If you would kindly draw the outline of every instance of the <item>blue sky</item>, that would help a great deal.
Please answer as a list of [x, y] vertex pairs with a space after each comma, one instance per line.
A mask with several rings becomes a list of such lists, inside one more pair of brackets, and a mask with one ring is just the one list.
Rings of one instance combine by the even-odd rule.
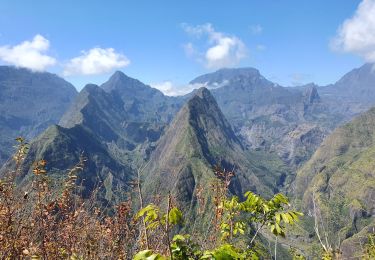
[[[31, 1], [1, 0], [0, 9], [0, 63], [29, 67], [35, 70], [45, 70], [59, 74], [71, 82], [79, 89], [89, 82], [103, 83], [115, 70], [119, 70], [148, 84], [162, 86], [165, 82], [176, 88], [182, 88], [196, 76], [224, 67], [243, 67], [248, 66], [258, 68], [265, 77], [282, 85], [288, 86], [311, 82], [323, 85], [335, 82], [346, 72], [370, 60], [360, 49], [341, 44], [339, 49], [332, 48], [332, 43], [345, 20], [352, 17], [361, 1], [357, 0], [309, 0], [205, 1], [109, 1], [35, 0]], [[27, 52], [34, 47], [34, 53], [19, 56], [18, 51]], [[373, 0], [363, 0], [369, 4], [373, 4]], [[22, 60], [24, 56], [31, 57], [26, 61]], [[34, 58], [38, 59], [41, 63], [34, 62]], [[23, 48], [14, 48], [21, 44]]]

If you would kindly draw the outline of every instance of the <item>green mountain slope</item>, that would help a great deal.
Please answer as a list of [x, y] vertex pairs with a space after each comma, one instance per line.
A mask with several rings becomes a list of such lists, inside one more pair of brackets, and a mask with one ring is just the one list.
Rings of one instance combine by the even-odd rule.
[[79, 94], [60, 120], [60, 126], [52, 126], [31, 142], [30, 151], [24, 163], [20, 182], [25, 185], [32, 174], [32, 163], [43, 158], [48, 162], [48, 166], [51, 171], [49, 175], [54, 180], [65, 178], [67, 171], [79, 161], [79, 156], [82, 152], [87, 159], [87, 164], [83, 172], [80, 176], [84, 195], [88, 196], [96, 186], [100, 185], [99, 200], [108, 203], [113, 203], [129, 190], [129, 182], [133, 177], [133, 169], [137, 168], [138, 162], [148, 158], [153, 149], [153, 145], [159, 138], [164, 128], [180, 105], [181, 101], [165, 97], [161, 92], [125, 75], [121, 72], [117, 72], [101, 87], [91, 84], [87, 85]]
[[[21, 176], [19, 176], [19, 182], [21, 186], [27, 187], [31, 184], [30, 179], [33, 175], [32, 171], [34, 162], [44, 159], [47, 163], [48, 176], [58, 190], [61, 181], [65, 179], [69, 170], [75, 166], [79, 161], [81, 156], [85, 157], [86, 161], [82, 172], [78, 174], [79, 177], [78, 182], [82, 187], [81, 192], [84, 197], [88, 197], [95, 188], [99, 189], [98, 195], [96, 199], [100, 202], [113, 203], [129, 191], [129, 183], [133, 177], [133, 172], [131, 168], [117, 161], [107, 150], [95, 136], [82, 126], [77, 125], [71, 128], [64, 128], [56, 125], [50, 127], [31, 142], [29, 151], [21, 166]], [[5, 172], [10, 165], [5, 165], [2, 171]]]
[[161, 92], [146, 85], [135, 79], [130, 78], [121, 72], [116, 72], [109, 80], [100, 87], [91, 84], [86, 86], [79, 94], [75, 101], [66, 112], [60, 120], [60, 125], [69, 128], [75, 125], [80, 125], [84, 126], [92, 132], [101, 142], [107, 146], [109, 150], [118, 160], [134, 162], [135, 158], [147, 159], [153, 147], [153, 143], [158, 140], [165, 127], [181, 106], [183, 100], [178, 98], [172, 99], [163, 95]]
[[214, 178], [212, 167], [217, 164], [229, 170], [235, 169], [236, 175], [229, 188], [232, 193], [241, 197], [245, 191], [251, 190], [266, 196], [270, 196], [276, 192], [288, 171], [281, 161], [274, 156], [261, 152], [251, 152], [244, 148], [222, 113], [210, 92], [205, 88], [201, 88], [195, 94], [183, 107], [176, 116], [160, 140], [147, 166], [144, 171], [145, 175], [144, 187], [150, 201], [154, 195], [166, 195], [169, 191], [175, 197], [178, 205], [183, 208], [187, 216], [195, 216], [198, 205], [197, 192], [203, 188], [206, 199], [212, 200], [212, 185]]
[[358, 241], [350, 243], [346, 240], [363, 229], [367, 229], [375, 223], [375, 118], [375, 107], [367, 112], [359, 116], [349, 123], [337, 129], [329, 136], [325, 140], [309, 161], [298, 171], [294, 187], [294, 192], [297, 198], [301, 198], [303, 206], [307, 212], [313, 212], [313, 195], [329, 231], [331, 239], [335, 239], [336, 244], [339, 237], [342, 242], [344, 240], [342, 249], [348, 252], [353, 251], [353, 247], [358, 245]]

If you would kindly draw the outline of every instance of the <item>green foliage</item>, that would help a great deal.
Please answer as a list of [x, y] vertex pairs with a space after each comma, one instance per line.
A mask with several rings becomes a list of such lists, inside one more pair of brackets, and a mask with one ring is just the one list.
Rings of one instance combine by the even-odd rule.
[[251, 192], [244, 193], [247, 198], [246, 201], [242, 203], [243, 207], [243, 211], [249, 213], [250, 216], [249, 219], [251, 222], [260, 224], [260, 228], [266, 225], [274, 235], [279, 236], [285, 237], [285, 225], [287, 224], [291, 225], [298, 221], [300, 216], [304, 216], [301, 212], [293, 211], [286, 211], [285, 209], [289, 204], [289, 200], [285, 196], [281, 194], [277, 194], [273, 196], [270, 200], [266, 200], [263, 198]]
[[169, 219], [168, 220], [168, 224], [171, 225], [177, 225], [182, 223], [183, 221], [183, 217], [182, 213], [179, 209], [175, 207], [170, 210], [168, 218], [167, 218], [167, 214], [161, 215], [160, 214], [160, 210], [157, 206], [153, 204], [150, 204], [145, 207], [139, 210], [137, 214], [136, 215], [135, 219], [138, 220], [143, 217], [146, 224], [146, 228], [151, 230], [155, 230], [155, 229], [165, 225], [166, 223], [166, 219]]
[[150, 250], [144, 250], [138, 253], [134, 256], [133, 260], [166, 260], [166, 258], [165, 257], [158, 254], [154, 253]]
[[206, 251], [202, 257], [200, 258], [203, 259], [215, 259], [219, 260], [230, 259], [239, 259], [237, 260], [244, 259], [248, 259], [250, 258], [246, 258], [246, 253], [241, 252], [239, 249], [230, 244], [225, 244], [211, 251]]
[[[220, 230], [222, 243], [210, 250], [204, 250], [192, 240], [190, 235], [184, 235], [178, 234], [174, 236], [169, 246], [170, 250], [170, 255], [172, 259], [186, 259], [190, 260], [207, 259], [258, 259], [262, 256], [254, 241], [263, 226], [268, 226], [271, 232], [277, 236], [285, 236], [285, 229], [287, 225], [291, 225], [298, 221], [302, 213], [291, 210], [285, 210], [290, 205], [288, 200], [283, 194], [277, 194], [269, 200], [267, 200], [251, 192], [246, 192], [246, 201], [240, 202], [238, 197], [234, 196], [230, 198], [224, 196], [218, 204], [220, 215]], [[169, 210], [169, 215], [161, 213], [159, 208], [152, 203], [139, 211], [135, 219], [144, 218], [147, 229], [155, 231], [158, 228], [164, 231], [164, 236], [169, 237], [168, 229], [164, 229], [164, 225], [177, 225], [182, 223], [183, 216], [180, 210], [175, 207]], [[246, 241], [245, 231], [250, 229], [254, 225], [258, 227], [250, 242], [243, 247], [239, 246], [235, 246], [233, 239], [242, 235], [242, 240]], [[143, 258], [136, 259], [149, 259], [147, 257], [159, 257], [150, 250], [143, 252]], [[160, 234], [154, 233], [158, 237], [162, 237]], [[168, 223], [165, 222], [168, 218]]]
[[243, 235], [245, 231], [246, 225], [242, 220], [237, 221], [235, 220], [236, 216], [240, 216], [241, 207], [241, 203], [239, 203], [238, 197], [234, 196], [230, 199], [226, 199], [222, 201], [222, 205], [221, 206], [224, 210], [224, 214], [220, 225], [222, 237], [220, 238], [224, 241], [228, 239], [228, 238], [232, 239], [233, 237], [234, 236]]
[[[183, 215], [181, 211], [177, 208], [175, 207], [171, 209], [169, 213], [168, 220], [171, 225], [177, 225], [182, 223], [183, 221]], [[165, 217], [163, 218], [166, 218], [166, 214]]]
[[375, 234], [370, 234], [372, 235], [369, 235], [367, 244], [365, 246], [365, 254], [364, 259], [375, 259]]
[[306, 259], [305, 256], [304, 256], [298, 252], [297, 251], [295, 248], [290, 248], [289, 252], [292, 257], [293, 260], [304, 260]]
[[146, 224], [147, 229], [151, 229], [152, 230], [157, 228], [160, 224], [159, 212], [159, 208], [155, 205], [154, 204], [150, 204], [145, 207], [139, 210], [137, 214], [135, 219], [137, 220], [140, 218], [144, 217], [144, 220]]
[[176, 260], [191, 260], [200, 259], [202, 255], [202, 251], [200, 250], [199, 246], [192, 241], [190, 235], [183, 235], [177, 234], [179, 235], [175, 235], [172, 241], [171, 246], [173, 257]]
[[275, 235], [285, 237], [285, 225], [287, 224], [291, 225], [298, 221], [299, 217], [303, 215], [302, 213], [295, 211], [285, 211], [286, 206], [289, 206], [289, 201], [283, 194], [277, 194], [269, 200], [267, 200], [251, 192], [247, 192], [245, 195], [247, 199], [243, 202], [239, 202], [238, 197], [234, 196], [230, 199], [224, 199], [221, 206], [224, 210], [224, 213], [220, 227], [221, 228], [222, 240], [232, 239], [234, 236], [243, 235], [247, 227], [245, 220], [246, 219], [251, 223], [260, 225], [259, 229], [265, 226], [269, 226], [271, 232]]

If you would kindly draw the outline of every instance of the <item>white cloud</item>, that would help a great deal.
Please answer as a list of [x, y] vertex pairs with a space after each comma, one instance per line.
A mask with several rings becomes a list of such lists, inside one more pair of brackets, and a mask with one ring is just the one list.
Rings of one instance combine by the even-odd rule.
[[168, 96], [179, 96], [187, 94], [191, 92], [195, 89], [197, 89], [203, 85], [199, 84], [191, 84], [179, 86], [175, 85], [170, 81], [166, 81], [159, 83], [151, 84], [152, 87], [157, 89], [161, 91], [164, 94]]
[[359, 5], [354, 15], [350, 18], [344, 21], [342, 25], [340, 26], [334, 39], [332, 40], [331, 45], [335, 51], [336, 50], [353, 53], [359, 55], [367, 62], [375, 63], [375, 0], [363, 0]]
[[23, 67], [28, 68], [35, 71], [44, 71], [48, 67], [56, 64], [56, 60], [52, 57], [45, 54], [46, 50], [47, 52], [50, 44], [49, 41], [41, 35], [37, 34], [31, 41], [25, 41], [17, 45], [11, 46], [10, 45], [0, 46], [0, 60], [12, 65], [19, 67]]
[[198, 89], [201, 87], [205, 87], [209, 89], [215, 89], [224, 86], [229, 83], [225, 79], [223, 82], [219, 83], [216, 82], [209, 85], [206, 83], [199, 83], [183, 85], [176, 85], [174, 84], [170, 81], [166, 81], [159, 83], [151, 84], [152, 87], [157, 89], [161, 91], [164, 94], [168, 96], [178, 96], [185, 95], [192, 92], [193, 90]]
[[193, 56], [197, 61], [201, 62], [208, 68], [214, 68], [231, 67], [238, 64], [241, 60], [247, 56], [247, 52], [245, 44], [237, 37], [225, 34], [224, 33], [215, 31], [215, 30], [211, 24], [207, 23], [202, 25], [195, 26], [191, 26], [186, 24], [182, 24], [182, 28], [184, 29], [186, 33], [199, 39], [205, 37], [208, 47], [202, 51], [198, 51], [195, 46], [191, 43], [184, 45], [185, 52], [189, 56]]
[[102, 74], [111, 71], [111, 70], [124, 67], [130, 64], [130, 60], [122, 54], [118, 53], [112, 48], [103, 49], [98, 47], [90, 49], [89, 51], [82, 51], [82, 55], [77, 57], [73, 58], [65, 65], [63, 73], [65, 76], [76, 75], [91, 75]]
[[257, 24], [258, 25], [254, 25], [250, 26], [250, 32], [255, 35], [260, 34], [263, 32], [263, 27], [261, 25]]

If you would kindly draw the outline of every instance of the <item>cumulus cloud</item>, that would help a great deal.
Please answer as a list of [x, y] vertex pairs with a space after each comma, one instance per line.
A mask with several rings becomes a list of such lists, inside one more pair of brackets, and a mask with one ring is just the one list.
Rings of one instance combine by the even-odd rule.
[[205, 83], [199, 83], [183, 85], [176, 85], [172, 83], [174, 82], [168, 81], [161, 82], [159, 83], [151, 84], [152, 87], [157, 89], [161, 91], [164, 94], [168, 96], [180, 96], [185, 95], [192, 92], [192, 91], [200, 88], [201, 87], [205, 87], [209, 89], [215, 89], [224, 86], [228, 84], [228, 81], [224, 80], [224, 81], [219, 83], [215, 82], [211, 84]]
[[184, 95], [189, 93], [197, 87], [192, 86], [194, 85], [178, 86], [174, 85], [171, 81], [166, 81], [158, 83], [152, 84], [151, 85], [152, 87], [157, 89], [160, 90], [164, 94], [168, 96], [179, 96]]
[[188, 56], [193, 56], [197, 61], [201, 62], [208, 68], [215, 68], [230, 67], [238, 64], [241, 60], [247, 56], [247, 52], [245, 44], [236, 36], [228, 35], [224, 33], [216, 31], [211, 24], [207, 23], [202, 25], [195, 26], [191, 26], [187, 24], [182, 24], [182, 28], [190, 35], [200, 39], [204, 38], [208, 47], [202, 51], [201, 49], [200, 51], [192, 44], [194, 43], [189, 43], [184, 46], [185, 51]]
[[35, 71], [44, 71], [46, 68], [56, 64], [56, 60], [52, 57], [45, 54], [48, 50], [50, 45], [49, 41], [41, 35], [37, 34], [31, 41], [25, 41], [17, 45], [11, 46], [10, 45], [0, 46], [0, 60], [6, 63], [19, 67], [23, 67], [28, 68]]
[[366, 62], [375, 63], [375, 0], [363, 0], [359, 5], [354, 15], [350, 18], [344, 21], [339, 28], [335, 37], [331, 42], [331, 47], [335, 50], [352, 53], [356, 54], [362, 57]]
[[79, 75], [93, 75], [102, 74], [111, 71], [111, 70], [124, 67], [130, 64], [130, 60], [122, 54], [118, 53], [112, 48], [107, 48], [105, 49], [97, 47], [91, 49], [88, 51], [82, 51], [82, 55], [77, 57], [73, 58], [65, 65], [63, 73], [64, 76]]

